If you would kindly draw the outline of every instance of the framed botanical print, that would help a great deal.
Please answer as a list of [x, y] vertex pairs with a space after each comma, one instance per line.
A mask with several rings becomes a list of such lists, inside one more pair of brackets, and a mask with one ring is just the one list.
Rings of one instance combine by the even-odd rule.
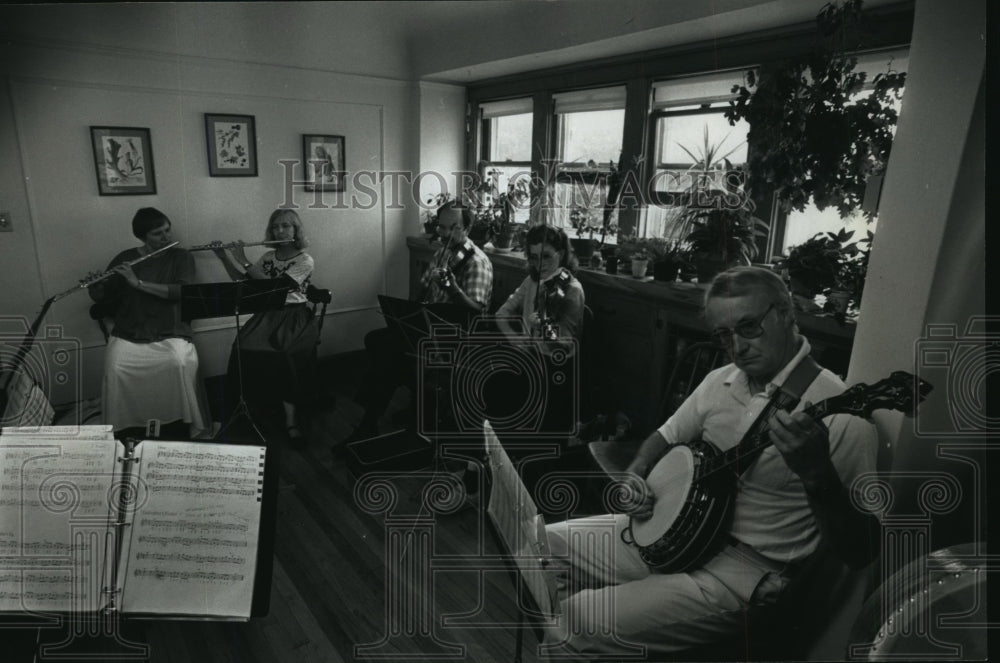
[[255, 117], [248, 115], [234, 115], [205, 113], [206, 138], [210, 177], [250, 177], [258, 175], [256, 148]]
[[344, 136], [304, 134], [303, 139], [303, 161], [305, 168], [305, 188], [309, 191], [345, 191], [345, 141]]
[[92, 126], [90, 128], [99, 195], [147, 195], [156, 193], [155, 173], [149, 128]]

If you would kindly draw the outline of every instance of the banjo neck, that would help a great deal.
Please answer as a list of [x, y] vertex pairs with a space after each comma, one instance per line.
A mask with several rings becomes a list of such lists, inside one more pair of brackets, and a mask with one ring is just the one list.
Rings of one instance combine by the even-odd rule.
[[[804, 408], [803, 412], [815, 421], [834, 414], [848, 414], [869, 419], [874, 410], [883, 409], [900, 410], [912, 417], [917, 403], [923, 400], [931, 389], [931, 384], [905, 371], [895, 371], [889, 377], [871, 385], [860, 383], [839, 394]], [[731, 469], [740, 474], [754, 462], [763, 450], [772, 444], [769, 436], [771, 415], [778, 407], [790, 411], [797, 405], [798, 399], [780, 398], [770, 403], [739, 444], [715, 456], [703, 460], [698, 477], [703, 478]]]

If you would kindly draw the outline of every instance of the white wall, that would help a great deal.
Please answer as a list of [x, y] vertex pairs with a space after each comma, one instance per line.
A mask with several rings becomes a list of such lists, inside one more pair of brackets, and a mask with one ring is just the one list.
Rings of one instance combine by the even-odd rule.
[[[464, 87], [437, 83], [421, 82], [419, 86], [420, 94], [420, 169], [422, 173], [436, 173], [443, 177], [448, 191], [454, 194], [461, 183], [457, 183], [453, 173], [465, 170], [466, 91]], [[441, 180], [431, 174], [421, 180], [421, 200], [426, 201], [428, 195], [433, 195], [442, 191]]]
[[[0, 209], [13, 212], [15, 232], [0, 235], [0, 271], [7, 286], [0, 293], [0, 313], [33, 319], [43, 300], [75, 284], [88, 272], [102, 269], [116, 252], [139, 243], [131, 236], [130, 221], [137, 207], [156, 206], [169, 216], [184, 247], [216, 240], [261, 240], [268, 215], [277, 206], [294, 201], [313, 242], [309, 249], [316, 261], [315, 283], [334, 292], [320, 353], [327, 354], [360, 348], [364, 332], [382, 323], [375, 312], [376, 292], [406, 293], [406, 269], [387, 270], [387, 257], [405, 255], [405, 236], [415, 232], [417, 213], [407, 186], [403, 187], [400, 206], [386, 206], [347, 183], [347, 204], [336, 209], [334, 193], [322, 194], [326, 209], [317, 209], [315, 196], [296, 185], [289, 200], [281, 159], [302, 159], [302, 133], [344, 135], [347, 171], [412, 170], [416, 162], [415, 85], [406, 82], [301, 69], [129, 50], [6, 42], [0, 51], [0, 74], [5, 76], [0, 102]], [[92, 124], [150, 128], [158, 193], [144, 196], [98, 196], [89, 129]], [[246, 114], [256, 116], [258, 178], [209, 178], [203, 116], [204, 112]], [[83, 347], [83, 396], [97, 394], [104, 341], [88, 316], [89, 298], [80, 292], [56, 303], [45, 322], [62, 325], [65, 335], [78, 337]], [[223, 373], [232, 335], [231, 320], [198, 322], [195, 334], [206, 376]], [[196, 253], [199, 281], [228, 280], [211, 252]], [[358, 194], [359, 205], [350, 205], [350, 195]]]

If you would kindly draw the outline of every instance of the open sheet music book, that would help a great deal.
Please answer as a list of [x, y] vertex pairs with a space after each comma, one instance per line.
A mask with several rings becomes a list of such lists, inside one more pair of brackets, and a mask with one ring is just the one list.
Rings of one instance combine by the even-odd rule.
[[152, 440], [124, 444], [114, 439], [110, 426], [6, 428], [0, 434], [0, 612], [72, 612], [81, 614], [114, 609], [124, 615], [224, 619], [250, 619], [258, 552], [265, 457], [263, 446]]

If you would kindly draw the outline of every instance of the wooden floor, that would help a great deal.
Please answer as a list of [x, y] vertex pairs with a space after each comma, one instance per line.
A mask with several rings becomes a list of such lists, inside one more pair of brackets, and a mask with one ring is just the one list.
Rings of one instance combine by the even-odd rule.
[[[324, 364], [325, 390], [337, 398], [312, 415], [306, 448], [299, 450], [282, 449], [270, 608], [267, 616], [244, 622], [130, 620], [115, 627], [120, 637], [71, 636], [72, 627], [58, 621], [49, 628], [12, 628], [13, 624], [0, 624], [0, 661], [135, 660], [167, 663], [238, 662], [271, 663], [335, 663], [343, 661], [512, 661], [518, 617], [511, 578], [504, 569], [481, 570], [482, 562], [497, 553], [476, 508], [446, 503], [433, 512], [432, 489], [450, 476], [443, 468], [359, 483], [331, 448], [350, 433], [361, 412], [351, 399], [357, 378], [364, 369], [363, 357], [349, 356]], [[283, 435], [273, 419], [254, 409], [254, 417], [272, 444]], [[533, 663], [536, 640], [531, 630], [525, 630], [524, 662]]]

